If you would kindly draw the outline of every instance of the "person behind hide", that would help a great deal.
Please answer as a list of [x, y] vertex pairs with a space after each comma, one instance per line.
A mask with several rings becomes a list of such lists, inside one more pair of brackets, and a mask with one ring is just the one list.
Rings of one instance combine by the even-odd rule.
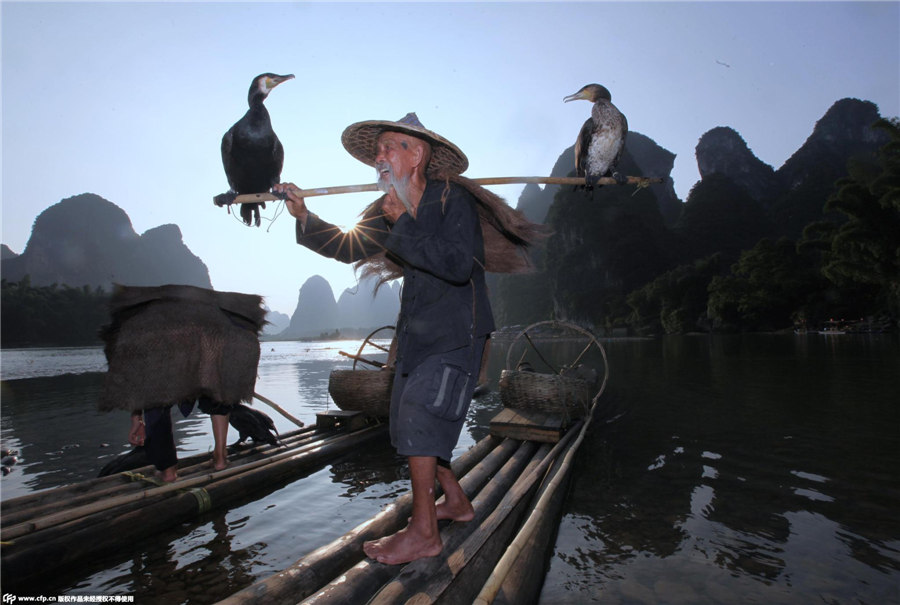
[[261, 296], [230, 292], [221, 292], [193, 286], [168, 284], [161, 286], [116, 286], [110, 298], [110, 321], [101, 331], [108, 367], [98, 405], [100, 411], [125, 410], [131, 411], [130, 444], [143, 447], [147, 458], [160, 472], [160, 478], [169, 483], [177, 478], [177, 456], [170, 409], [176, 404], [186, 417], [198, 401], [200, 410], [211, 416], [214, 441], [212, 465], [216, 471], [227, 467], [227, 436], [231, 407], [252, 399], [260, 353], [259, 334], [266, 321]]
[[[171, 406], [148, 408], [142, 411], [136, 411], [131, 413], [131, 425], [128, 442], [135, 446], [143, 446], [148, 461], [159, 471], [160, 480], [173, 483], [177, 478], [177, 453], [171, 416]], [[200, 411], [209, 414], [211, 419], [214, 441], [212, 460], [214, 470], [223, 470], [228, 467], [227, 450], [227, 438], [230, 406], [219, 404], [206, 397], [199, 397], [197, 406]], [[194, 406], [194, 402], [184, 402], [177, 405], [181, 413], [185, 418], [190, 414]]]
[[[273, 189], [285, 193], [288, 211], [296, 218], [296, 241], [320, 254], [347, 263], [378, 258], [389, 260], [402, 269], [403, 285], [397, 329], [397, 356], [390, 411], [390, 436], [398, 454], [408, 457], [413, 495], [413, 511], [407, 527], [392, 535], [363, 544], [366, 555], [382, 563], [398, 564], [441, 553], [442, 545], [437, 523], [441, 518], [465, 522], [474, 518], [474, 509], [450, 467], [451, 452], [456, 446], [479, 374], [483, 349], [494, 325], [485, 283], [484, 241], [475, 199], [467, 189], [439, 176], [460, 175], [469, 164], [465, 156], [453, 143], [427, 130], [412, 112], [399, 121], [367, 121], [350, 125], [342, 135], [342, 143], [353, 156], [376, 169], [379, 189], [386, 194], [365, 210], [361, 221], [345, 234], [310, 211], [292, 183], [281, 183]], [[444, 491], [444, 499], [436, 504], [434, 490], [435, 477]]]

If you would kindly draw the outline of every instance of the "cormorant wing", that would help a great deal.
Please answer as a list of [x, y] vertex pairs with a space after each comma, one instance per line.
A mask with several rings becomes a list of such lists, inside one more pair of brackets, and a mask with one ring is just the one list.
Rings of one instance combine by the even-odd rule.
[[232, 152], [234, 132], [234, 126], [232, 126], [223, 136], [221, 144], [221, 155], [227, 180], [229, 181], [229, 185], [233, 190], [235, 186], [230, 177], [234, 169], [233, 164]]
[[594, 123], [592, 118], [588, 118], [584, 123], [580, 131], [574, 147], [576, 175], [583, 178], [587, 173], [587, 154], [594, 128]]

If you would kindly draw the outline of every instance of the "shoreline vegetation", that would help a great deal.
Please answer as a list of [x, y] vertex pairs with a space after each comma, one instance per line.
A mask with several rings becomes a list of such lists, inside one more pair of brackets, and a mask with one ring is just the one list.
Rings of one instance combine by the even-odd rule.
[[[13, 284], [2, 279], [2, 302], [0, 306], [0, 349], [103, 346], [99, 334], [100, 328], [109, 321], [108, 312], [109, 295], [101, 288], [61, 286], [57, 285], [34, 287], [27, 277]], [[815, 321], [807, 320], [803, 314], [795, 312], [778, 326], [756, 324], [748, 319], [735, 314], [727, 327], [704, 330], [669, 331], [664, 328], [648, 331], [624, 320], [612, 326], [600, 327], [592, 325], [582, 326], [601, 337], [607, 338], [628, 337], [659, 337], [667, 334], [798, 333], [846, 334], [851, 333], [889, 333], [897, 330], [897, 319], [887, 312], [851, 319], [819, 314], [828, 318]], [[301, 337], [282, 337], [277, 334], [261, 335], [260, 342], [296, 341], [301, 342], [326, 341], [350, 341], [365, 338], [372, 328], [346, 328], [324, 331], [315, 336]], [[525, 324], [503, 326], [494, 333], [494, 338], [513, 338]]]

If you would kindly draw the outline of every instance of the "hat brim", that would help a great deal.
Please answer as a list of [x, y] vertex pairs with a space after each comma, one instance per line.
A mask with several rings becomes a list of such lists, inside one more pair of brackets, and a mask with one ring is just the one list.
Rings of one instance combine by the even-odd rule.
[[341, 137], [342, 144], [353, 157], [370, 166], [375, 165], [375, 146], [378, 138], [383, 132], [390, 131], [399, 132], [425, 140], [432, 146], [432, 156], [427, 171], [427, 175], [448, 174], [462, 174], [468, 167], [468, 160], [464, 153], [450, 141], [428, 129], [393, 121], [381, 120], [369, 120], [352, 124], [345, 129]]

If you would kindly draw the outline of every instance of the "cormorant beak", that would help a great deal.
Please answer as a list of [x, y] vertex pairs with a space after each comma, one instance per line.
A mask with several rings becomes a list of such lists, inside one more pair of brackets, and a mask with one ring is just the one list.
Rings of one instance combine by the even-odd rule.
[[292, 73], [287, 75], [274, 75], [266, 78], [266, 87], [267, 91], [270, 91], [281, 83], [294, 78], [295, 77]]
[[576, 100], [587, 100], [588, 98], [583, 90], [563, 98], [564, 102], [568, 102]]

